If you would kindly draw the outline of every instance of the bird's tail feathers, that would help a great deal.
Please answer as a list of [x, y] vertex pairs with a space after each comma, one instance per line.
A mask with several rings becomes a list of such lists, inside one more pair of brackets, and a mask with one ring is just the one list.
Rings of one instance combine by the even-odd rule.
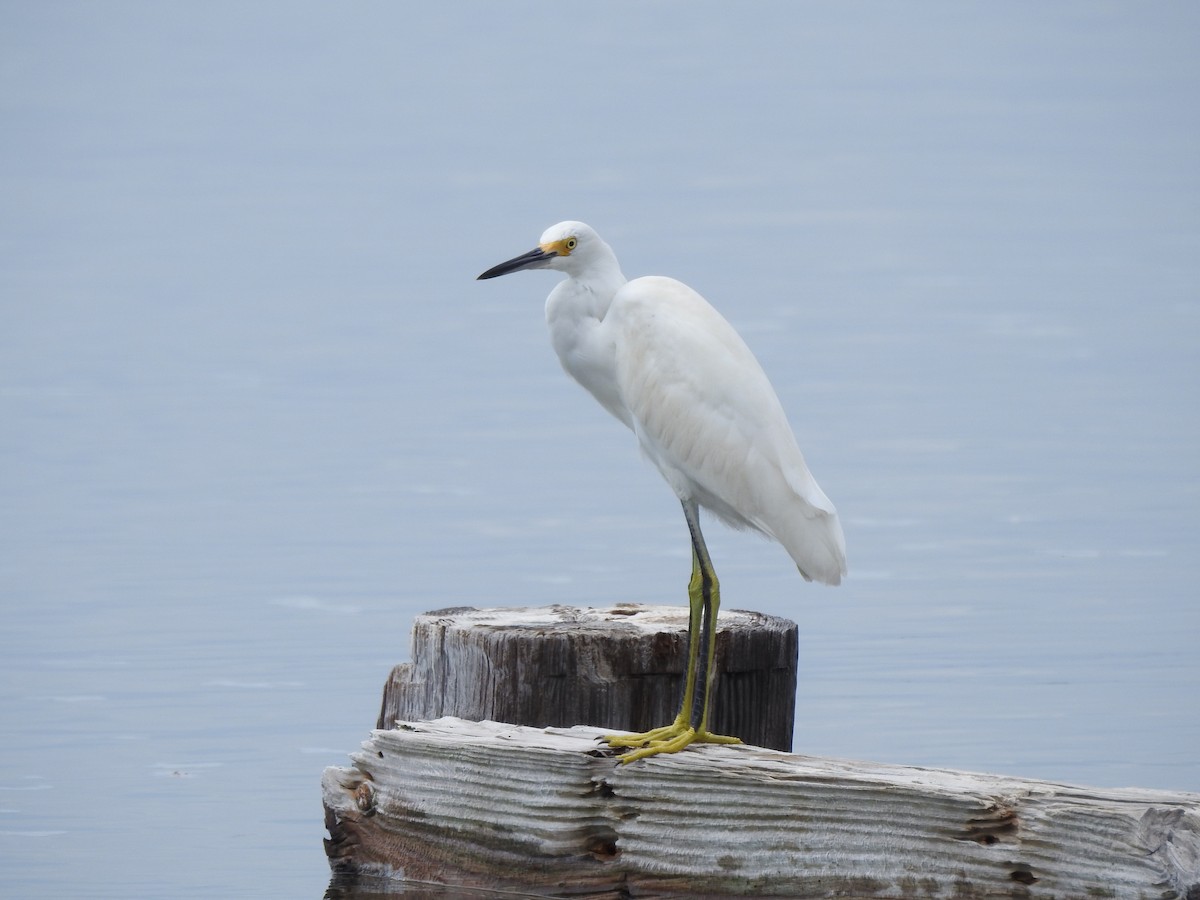
[[797, 515], [781, 529], [774, 530], [774, 535], [792, 557], [801, 575], [808, 581], [814, 581], [828, 585], [838, 585], [847, 572], [844, 535], [836, 511], [809, 506], [803, 515]]

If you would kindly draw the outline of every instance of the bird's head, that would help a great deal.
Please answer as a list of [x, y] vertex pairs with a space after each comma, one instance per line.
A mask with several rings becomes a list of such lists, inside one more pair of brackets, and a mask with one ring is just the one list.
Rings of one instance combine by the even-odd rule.
[[526, 269], [552, 269], [574, 275], [582, 274], [596, 258], [612, 257], [611, 250], [588, 225], [577, 221], [565, 221], [552, 226], [543, 233], [536, 248], [493, 267], [478, 276], [478, 280], [488, 279]]

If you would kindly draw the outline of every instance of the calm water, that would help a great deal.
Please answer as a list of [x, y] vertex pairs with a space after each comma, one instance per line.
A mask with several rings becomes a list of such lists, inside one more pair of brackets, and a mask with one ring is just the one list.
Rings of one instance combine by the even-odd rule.
[[548, 273], [474, 283], [476, 273], [531, 246], [544, 227], [565, 217], [589, 220], [617, 249], [627, 274], [672, 273], [697, 287], [740, 328], [774, 380], [819, 480], [843, 513], [852, 578], [837, 591], [803, 585], [779, 547], [713, 526], [709, 535], [728, 605], [795, 617], [801, 624], [798, 751], [1086, 782], [1199, 791], [1200, 301], [1200, 13], [1194, 5], [927, 6], [917, 17], [892, 5], [762, 5], [753, 17], [700, 3], [629, 4], [548, 12], [544, 4], [417, 9], [390, 4], [7, 4], [0, 33], [0, 603], [0, 874], [5, 895], [24, 897], [318, 897], [327, 885], [318, 776], [366, 736], [390, 665], [405, 658], [412, 615], [443, 606], [682, 601], [690, 560], [678, 506], [626, 434], [558, 370], [541, 321]]

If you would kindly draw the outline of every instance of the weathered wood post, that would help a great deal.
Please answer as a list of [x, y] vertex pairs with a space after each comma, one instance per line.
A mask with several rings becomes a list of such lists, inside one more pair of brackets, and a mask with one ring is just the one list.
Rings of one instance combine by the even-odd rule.
[[[613, 898], [686, 897], [894, 898], [1095, 897], [1200, 900], [1200, 795], [1181, 792], [1089, 788], [1020, 778], [791, 755], [747, 744], [790, 748], [797, 634], [792, 623], [751, 613], [723, 613], [718, 626], [717, 730], [740, 735], [747, 745], [704, 745], [623, 765], [597, 741], [606, 729], [644, 730], [674, 717], [685, 651], [686, 611], [620, 605], [608, 609], [444, 610], [420, 616], [413, 634], [413, 662], [391, 673], [379, 724], [348, 767], [329, 767], [322, 778], [332, 892], [387, 891], [395, 880], [451, 886], [456, 897], [500, 889], [531, 897]], [[486, 720], [527, 721], [532, 727]]]
[[599, 749], [597, 728], [540, 729], [449, 718], [375, 731], [347, 768], [330, 767], [322, 777], [330, 863], [337, 881], [384, 894], [391, 879], [456, 886], [455, 896], [472, 896], [471, 889], [506, 890], [523, 897], [622, 898], [847, 898], [1090, 898], [1193, 900], [1200, 896], [1200, 795], [1152, 790], [1087, 788], [1027, 779], [791, 755], [743, 745], [708, 745], [623, 765]]
[[[678, 712], [687, 653], [687, 608], [620, 604], [603, 608], [552, 607], [515, 609], [452, 608], [418, 615], [412, 630], [411, 662], [395, 666], [386, 684], [377, 728], [393, 728], [397, 721], [429, 720], [447, 716], [539, 727], [585, 725], [624, 731], [644, 731], [670, 722]], [[718, 622], [714, 730], [755, 745], [782, 750], [791, 750], [796, 689], [797, 631], [794, 622], [753, 612], [722, 610]]]

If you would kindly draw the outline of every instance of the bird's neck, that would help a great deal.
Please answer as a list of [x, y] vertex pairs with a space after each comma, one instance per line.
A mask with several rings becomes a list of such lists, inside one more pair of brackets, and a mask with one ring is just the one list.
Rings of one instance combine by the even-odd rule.
[[630, 421], [616, 390], [615, 369], [615, 347], [612, 336], [606, 330], [604, 321], [615, 295], [626, 281], [614, 259], [611, 267], [599, 271], [592, 268], [586, 278], [569, 277], [558, 284], [547, 299], [546, 316], [553, 346], [564, 369], [617, 418], [629, 425]]
[[606, 246], [597, 249], [595, 258], [589, 260], [586, 270], [577, 276], [571, 274], [554, 288], [547, 301], [547, 318], [553, 329], [556, 319], [562, 319], [564, 324], [572, 328], [584, 327], [589, 319], [598, 322], [603, 320], [616, 293], [626, 282], [616, 257]]

